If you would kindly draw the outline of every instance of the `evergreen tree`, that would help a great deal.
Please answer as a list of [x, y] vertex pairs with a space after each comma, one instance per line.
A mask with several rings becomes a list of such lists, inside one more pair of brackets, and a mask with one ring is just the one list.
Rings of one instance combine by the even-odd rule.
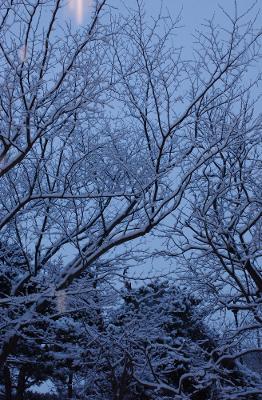
[[123, 305], [114, 311], [114, 315], [108, 324], [107, 329], [108, 340], [105, 349], [104, 358], [107, 369], [103, 381], [111, 382], [112, 399], [119, 400], [151, 399], [149, 400], [176, 399], [206, 400], [215, 399], [227, 399], [235, 393], [241, 398], [253, 399], [257, 397], [241, 397], [241, 390], [251, 384], [233, 361], [217, 365], [218, 355], [217, 348], [219, 341], [204, 324], [201, 312], [201, 303], [184, 289], [178, 288], [167, 282], [154, 282], [136, 289], [128, 288], [123, 292]]

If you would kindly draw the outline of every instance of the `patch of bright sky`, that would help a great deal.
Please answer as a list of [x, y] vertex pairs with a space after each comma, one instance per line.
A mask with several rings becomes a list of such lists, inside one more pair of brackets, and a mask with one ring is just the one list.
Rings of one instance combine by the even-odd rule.
[[[221, 25], [225, 24], [226, 17], [221, 11], [220, 7], [225, 9], [230, 14], [234, 12], [235, 2], [239, 13], [242, 13], [254, 4], [256, 0], [222, 0], [218, 1], [214, 0], [143, 0], [144, 7], [149, 18], [157, 14], [161, 8], [165, 12], [166, 9], [174, 19], [181, 12], [181, 25], [183, 25], [182, 31], [179, 39], [182, 45], [186, 47], [191, 46], [192, 42], [192, 34], [196, 28], [200, 27], [204, 20], [210, 18], [215, 14], [217, 22]], [[68, 17], [71, 17], [74, 22], [79, 25], [83, 24], [87, 21], [88, 15], [95, 5], [97, 0], [69, 0], [68, 5]], [[106, 4], [124, 13], [126, 8], [136, 8], [137, 0], [108, 0]], [[257, 5], [259, 6], [259, 1], [257, 1]], [[260, 15], [261, 21], [262, 25], [262, 17]]]
[[[149, 23], [151, 18], [157, 15], [161, 9], [164, 14], [169, 14], [174, 21], [179, 15], [181, 18], [175, 44], [174, 45], [179, 48], [183, 48], [184, 59], [191, 59], [193, 56], [193, 50], [194, 34], [196, 29], [202, 30], [201, 25], [214, 16], [215, 22], [222, 27], [232, 28], [227, 17], [223, 11], [224, 10], [230, 15], [234, 15], [236, 6], [238, 15], [245, 13], [250, 8], [254, 6], [252, 12], [247, 16], [246, 21], [255, 16], [260, 6], [261, 0], [174, 0], [107, 0], [106, 5], [117, 12], [126, 13], [128, 8], [133, 9], [137, 9], [137, 3], [142, 1]], [[95, 6], [99, 0], [69, 0], [65, 17], [69, 19], [75, 27], [88, 24], [91, 13]], [[262, 66], [256, 65], [254, 69], [246, 76], [251, 79], [258, 74], [258, 72], [262, 73]], [[257, 19], [257, 26], [259, 29], [262, 25], [262, 10]], [[262, 101], [259, 101], [259, 107], [261, 110]], [[256, 95], [256, 88], [253, 94]]]

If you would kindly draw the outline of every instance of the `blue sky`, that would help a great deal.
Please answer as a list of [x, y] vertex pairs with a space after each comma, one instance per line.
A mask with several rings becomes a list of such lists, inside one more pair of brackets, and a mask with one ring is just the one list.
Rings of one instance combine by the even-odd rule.
[[[148, 17], [150, 20], [150, 17], [157, 14], [162, 6], [163, 11], [168, 10], [174, 20], [181, 11], [181, 29], [178, 36], [179, 42], [186, 50], [186, 55], [190, 57], [190, 51], [192, 47], [192, 34], [196, 28], [200, 28], [205, 19], [210, 19], [215, 13], [215, 18], [218, 24], [224, 26], [226, 22], [226, 18], [220, 7], [224, 8], [231, 15], [234, 11], [234, 6], [236, 3], [239, 13], [243, 12], [253, 5], [256, 1], [256, 11], [261, 5], [261, 0], [233, 0], [151, 0], [142, 0]], [[84, 14], [83, 23], [87, 22], [90, 14], [90, 10], [97, 0], [68, 0], [71, 5], [68, 8], [67, 17], [71, 17], [73, 22], [77, 23], [77, 11], [78, 7], [82, 8]], [[137, 0], [107, 0], [107, 4], [119, 10], [120, 12], [124, 12], [125, 7], [136, 8]], [[258, 21], [262, 27], [262, 17], [260, 14]]]
[[[192, 44], [192, 34], [196, 28], [200, 28], [205, 19], [210, 19], [215, 14], [216, 21], [223, 26], [227, 20], [220, 7], [224, 8], [228, 12], [233, 13], [235, 0], [219, 0], [221, 1], [212, 0], [143, 0], [146, 9], [149, 16], [158, 11], [162, 3], [163, 10], [168, 9], [173, 19], [181, 10], [182, 14], [181, 25], [183, 25], [179, 37], [179, 39], [188, 52], [190, 52], [190, 48]], [[238, 11], [241, 13], [253, 5], [255, 0], [236, 0]], [[136, 4], [136, 0], [111, 0], [111, 4], [118, 3], [121, 10], [123, 3], [129, 6]], [[257, 5], [259, 6], [261, 0], [258, 0]], [[261, 24], [262, 26], [262, 16], [260, 16]]]

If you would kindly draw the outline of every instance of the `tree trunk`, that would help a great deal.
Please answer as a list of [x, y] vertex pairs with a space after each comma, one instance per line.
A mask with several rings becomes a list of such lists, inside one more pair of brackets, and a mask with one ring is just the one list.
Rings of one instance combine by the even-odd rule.
[[18, 336], [15, 334], [14, 334], [4, 343], [0, 353], [0, 365], [4, 365], [8, 357], [14, 350], [18, 340]]
[[256, 269], [251, 263], [250, 260], [248, 260], [245, 265], [246, 269], [255, 283], [259, 292], [262, 292], [262, 278], [260, 274]]
[[25, 368], [22, 366], [20, 369], [18, 379], [17, 387], [16, 400], [24, 400], [25, 388], [25, 379], [26, 377], [25, 372]]
[[73, 397], [73, 373], [71, 373], [69, 374], [68, 383], [68, 399], [72, 399]]
[[4, 384], [5, 390], [5, 399], [8, 400], [12, 400], [12, 383], [10, 371], [8, 367], [6, 366], [4, 366], [3, 371]]

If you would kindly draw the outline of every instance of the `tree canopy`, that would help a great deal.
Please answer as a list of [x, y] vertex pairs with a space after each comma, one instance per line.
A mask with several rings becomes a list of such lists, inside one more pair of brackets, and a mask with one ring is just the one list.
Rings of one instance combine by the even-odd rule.
[[[163, 11], [149, 21], [142, 1], [137, 0], [135, 7], [118, 11], [111, 0], [95, 0], [88, 20], [77, 28], [63, 18], [67, 2], [63, 0], [0, 0], [0, 375], [7, 400], [15, 396], [21, 400], [34, 380], [37, 384], [50, 375], [63, 392], [66, 384], [68, 399], [80, 394], [94, 400], [108, 391], [113, 400], [126, 400], [132, 396], [191, 398], [255, 398], [262, 394], [262, 387], [257, 375], [244, 370], [248, 354], [261, 354], [261, 298], [262, 286], [261, 257], [261, 114], [259, 104], [261, 73], [255, 73], [261, 61], [261, 35], [256, 4], [241, 14], [236, 4], [232, 15], [221, 8], [225, 23], [221, 27], [212, 17], [195, 33], [191, 60], [173, 43], [180, 24], [180, 16], [172, 17]], [[129, 266], [136, 261], [137, 269], [148, 254], [138, 241], [150, 233], [164, 240], [158, 255], [174, 261], [174, 273], [181, 287], [187, 286], [196, 297], [162, 282], [130, 288]], [[196, 299], [200, 299], [206, 314], [199, 313]], [[127, 286], [123, 301], [119, 295], [124, 282]], [[220, 325], [216, 336], [206, 329]]]

